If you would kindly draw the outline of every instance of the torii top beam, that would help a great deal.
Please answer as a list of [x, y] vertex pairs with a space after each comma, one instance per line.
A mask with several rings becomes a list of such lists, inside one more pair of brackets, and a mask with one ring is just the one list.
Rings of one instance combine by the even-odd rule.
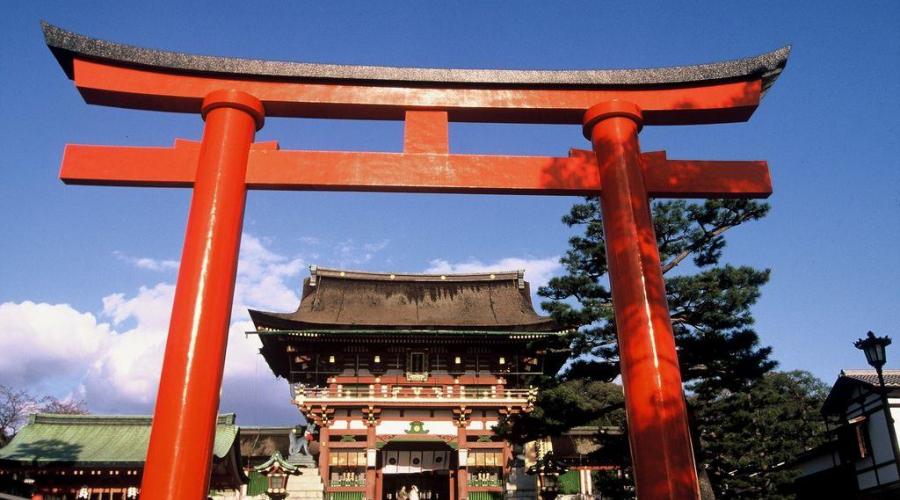
[[613, 98], [628, 100], [641, 108], [645, 125], [667, 125], [735, 122], [749, 119], [764, 92], [774, 83], [786, 64], [790, 46], [754, 57], [710, 64], [648, 69], [567, 71], [434, 69], [314, 64], [204, 56], [135, 47], [91, 38], [42, 22], [46, 42], [88, 103], [132, 108], [197, 113], [203, 98], [211, 91], [228, 86], [252, 94], [263, 103], [267, 116], [369, 119], [403, 119], [407, 110], [446, 110], [450, 121], [581, 124], [585, 109]]

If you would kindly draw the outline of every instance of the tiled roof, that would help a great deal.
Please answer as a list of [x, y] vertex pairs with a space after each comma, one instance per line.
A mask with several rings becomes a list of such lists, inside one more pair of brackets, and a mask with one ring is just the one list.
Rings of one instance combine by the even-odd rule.
[[250, 310], [250, 315], [259, 330], [465, 330], [514, 332], [557, 332], [563, 329], [551, 318], [538, 315], [532, 305], [529, 285], [524, 279], [524, 271], [465, 274], [414, 274], [362, 272], [311, 267], [311, 277], [305, 280], [300, 304], [294, 313], [275, 313]]
[[[37, 414], [32, 416], [28, 424], [20, 430], [9, 444], [0, 450], [0, 460], [40, 465], [55, 463], [78, 464], [89, 466], [141, 466], [145, 460], [149, 441], [151, 418], [147, 416], [114, 416]], [[228, 454], [234, 443], [238, 433], [234, 414], [226, 414], [218, 417], [213, 453], [216, 458], [223, 458]]]
[[[841, 371], [841, 377], [845, 377], [875, 386], [879, 384], [877, 373], [874, 369], [846, 369]], [[900, 369], [890, 369], [882, 371], [886, 387], [895, 387], [900, 388]]]

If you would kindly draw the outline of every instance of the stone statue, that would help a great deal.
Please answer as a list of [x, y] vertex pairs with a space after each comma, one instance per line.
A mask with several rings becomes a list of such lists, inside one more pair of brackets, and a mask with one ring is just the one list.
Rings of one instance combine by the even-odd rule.
[[315, 431], [315, 423], [309, 423], [306, 425], [298, 425], [293, 427], [289, 434], [289, 453], [288, 462], [304, 465], [314, 465], [311, 454], [309, 450], [309, 444]]

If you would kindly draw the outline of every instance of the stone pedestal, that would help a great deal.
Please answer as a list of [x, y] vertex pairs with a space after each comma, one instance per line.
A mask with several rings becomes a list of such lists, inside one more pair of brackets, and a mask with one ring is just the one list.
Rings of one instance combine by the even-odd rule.
[[308, 499], [322, 500], [324, 496], [324, 485], [319, 475], [318, 469], [314, 467], [308, 468], [304, 467], [299, 470], [299, 474], [289, 476], [286, 487], [288, 500]]

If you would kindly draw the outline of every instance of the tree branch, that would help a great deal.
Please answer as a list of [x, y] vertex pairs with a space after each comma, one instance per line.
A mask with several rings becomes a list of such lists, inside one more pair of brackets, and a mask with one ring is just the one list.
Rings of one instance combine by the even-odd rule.
[[728, 230], [740, 224], [739, 223], [722, 226], [711, 232], [706, 232], [704, 228], [705, 237], [700, 241], [690, 246], [676, 256], [670, 261], [662, 265], [662, 272], [664, 274], [678, 265], [687, 257], [694, 253], [711, 240], [727, 231]]

